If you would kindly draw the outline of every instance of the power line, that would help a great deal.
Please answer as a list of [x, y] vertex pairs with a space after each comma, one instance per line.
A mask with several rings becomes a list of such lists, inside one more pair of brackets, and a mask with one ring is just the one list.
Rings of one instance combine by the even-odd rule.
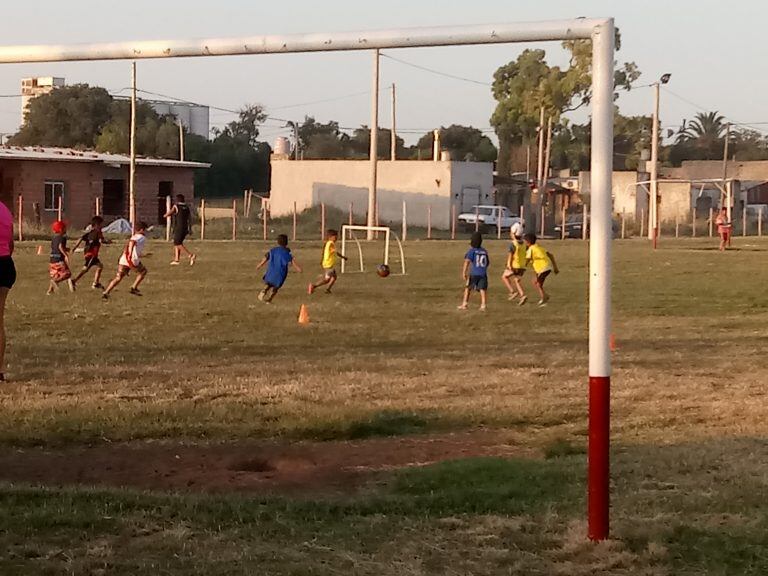
[[464, 77], [444, 72], [430, 68], [394, 57], [381, 52], [381, 56], [402, 64], [408, 66], [424, 71], [437, 75], [452, 79], [466, 82], [487, 87], [491, 87], [493, 83], [484, 82], [474, 79]]

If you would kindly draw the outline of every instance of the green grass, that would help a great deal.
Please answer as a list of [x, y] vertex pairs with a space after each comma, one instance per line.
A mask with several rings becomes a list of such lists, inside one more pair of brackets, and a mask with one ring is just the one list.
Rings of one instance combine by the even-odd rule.
[[[587, 344], [587, 249], [582, 241], [544, 241], [557, 256], [563, 273], [547, 282], [553, 302], [545, 309], [507, 303], [499, 278], [506, 245], [489, 240], [492, 272], [489, 312], [456, 311], [461, 289], [460, 268], [467, 241], [407, 243], [409, 276], [380, 279], [371, 273], [342, 275], [334, 295], [305, 295], [306, 284], [319, 270], [319, 242], [298, 242], [292, 249], [306, 272], [292, 275], [271, 307], [256, 302], [260, 281], [254, 266], [269, 245], [258, 241], [191, 243], [200, 256], [196, 267], [169, 268], [170, 247], [153, 240], [144, 297], [132, 299], [122, 285], [107, 304], [87, 288], [45, 298], [47, 263], [34, 254], [36, 243], [21, 244], [16, 258], [20, 278], [7, 303], [9, 381], [0, 390], [0, 447], [7, 452], [124, 442], [205, 444], [259, 439], [287, 442], [322, 440], [341, 451], [375, 441], [396, 450], [398, 440], [479, 429], [492, 432], [514, 457], [463, 459], [396, 470], [384, 467], [349, 493], [168, 494], [87, 487], [62, 488], [4, 484], [0, 491], [0, 574], [761, 574], [766, 573], [766, 409], [768, 297], [766, 293], [768, 240], [735, 238], [735, 251], [720, 255], [710, 239], [664, 240], [654, 253], [644, 241], [615, 242], [614, 331], [619, 348], [613, 357], [613, 541], [595, 546], [584, 541]], [[308, 304], [312, 324], [300, 327], [295, 320], [301, 303]], [[120, 247], [110, 246], [103, 253], [110, 276]], [[381, 244], [365, 245], [367, 263], [380, 261]]]

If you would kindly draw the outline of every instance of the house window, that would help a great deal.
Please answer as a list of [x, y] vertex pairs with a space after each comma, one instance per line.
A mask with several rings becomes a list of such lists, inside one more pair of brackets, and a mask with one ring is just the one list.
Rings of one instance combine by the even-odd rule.
[[44, 208], [47, 211], [54, 211], [58, 210], [59, 202], [60, 198], [63, 205], [64, 199], [64, 183], [56, 181], [45, 181]]

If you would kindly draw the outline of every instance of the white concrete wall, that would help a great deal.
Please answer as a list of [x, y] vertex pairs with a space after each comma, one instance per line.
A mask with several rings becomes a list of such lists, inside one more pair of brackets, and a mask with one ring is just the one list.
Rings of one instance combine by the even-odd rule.
[[[630, 171], [614, 171], [612, 175], [613, 214], [620, 215], [623, 211], [628, 219], [639, 219], [641, 212], [647, 216], [648, 204], [648, 195], [645, 189], [636, 183], [647, 180], [647, 174]], [[590, 172], [584, 171], [579, 173], [579, 187], [582, 197], [591, 192]]]
[[[407, 203], [409, 225], [426, 226], [430, 205], [432, 212], [432, 225], [436, 228], [450, 228], [451, 196], [461, 191], [463, 186], [478, 186], [492, 198], [492, 165], [484, 163], [413, 161], [380, 161], [378, 167], [378, 194], [380, 223], [401, 223], [403, 200]], [[295, 161], [273, 159], [272, 166], [271, 212], [276, 218], [292, 213], [294, 201], [299, 212], [321, 203], [347, 211], [351, 202], [358, 221], [366, 215], [370, 166], [366, 160], [315, 160]]]
[[669, 224], [675, 222], [677, 216], [681, 222], [686, 222], [690, 215], [690, 211], [692, 207], [692, 189], [690, 183], [680, 183], [659, 181], [659, 194], [661, 199], [659, 206], [659, 222]]

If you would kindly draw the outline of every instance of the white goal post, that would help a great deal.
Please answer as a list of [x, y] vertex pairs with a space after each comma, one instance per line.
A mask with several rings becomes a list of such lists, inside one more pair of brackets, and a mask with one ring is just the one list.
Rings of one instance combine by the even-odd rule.
[[[400, 255], [401, 271], [401, 275], [406, 275], [406, 270], [404, 250], [399, 237], [389, 227], [375, 226], [370, 227], [361, 225], [343, 225], [341, 230], [342, 240], [342, 247], [341, 253], [346, 257], [347, 236], [356, 243], [359, 257], [360, 267], [360, 273], [365, 271], [362, 247], [359, 241], [354, 235], [354, 231], [380, 233], [384, 233], [384, 247], [383, 264], [389, 266], [391, 238], [393, 235], [398, 245]], [[342, 259], [341, 264], [341, 273], [346, 273], [346, 260]]]

